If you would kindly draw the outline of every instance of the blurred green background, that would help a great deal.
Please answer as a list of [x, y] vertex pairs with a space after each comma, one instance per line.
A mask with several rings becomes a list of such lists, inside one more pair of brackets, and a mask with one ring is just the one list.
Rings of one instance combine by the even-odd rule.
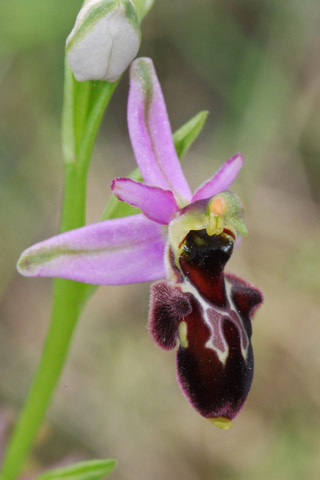
[[[203, 108], [211, 111], [204, 131], [183, 162], [186, 175], [194, 189], [236, 151], [243, 152], [248, 162], [233, 187], [246, 203], [246, 221], [250, 234], [234, 255], [228, 268], [264, 289], [266, 302], [254, 321], [255, 377], [249, 400], [230, 431], [220, 431], [196, 414], [184, 399], [175, 380], [174, 352], [165, 353], [152, 343], [146, 327], [149, 286], [101, 287], [91, 300], [79, 323], [69, 360], [49, 414], [27, 466], [28, 471], [68, 458], [115, 457], [120, 461], [113, 480], [257, 480], [318, 480], [320, 476], [320, 252], [320, 55], [320, 4], [318, 0], [158, 0], [143, 25], [143, 39], [140, 55], [152, 56], [164, 91], [174, 130]], [[0, 199], [1, 211], [0, 433], [20, 409], [38, 360], [48, 324], [52, 281], [20, 278], [15, 269], [16, 260], [24, 248], [57, 232], [63, 185], [60, 139], [64, 43], [82, 1], [76, 0], [1, 0], [0, 9]], [[113, 98], [94, 152], [88, 187], [88, 223], [98, 220], [109, 196], [111, 178], [128, 174], [135, 165], [127, 133], [126, 116], [128, 81], [126, 73]], [[5, 443], [2, 435], [0, 455]]]

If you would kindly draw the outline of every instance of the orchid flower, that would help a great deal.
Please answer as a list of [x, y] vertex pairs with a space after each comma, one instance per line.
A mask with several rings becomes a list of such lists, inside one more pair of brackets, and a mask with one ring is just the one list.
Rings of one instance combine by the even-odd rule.
[[192, 194], [181, 168], [175, 149], [163, 95], [151, 59], [139, 58], [131, 66], [128, 106], [128, 123], [131, 142], [144, 183], [127, 178], [113, 179], [112, 191], [119, 199], [140, 209], [142, 213], [126, 217], [103, 221], [64, 233], [30, 247], [22, 254], [17, 267], [23, 275], [39, 277], [60, 277], [95, 284], [109, 285], [156, 281], [151, 288], [149, 323], [151, 334], [158, 345], [167, 350], [177, 347], [177, 376], [182, 392], [200, 414], [221, 428], [228, 428], [246, 400], [253, 379], [253, 353], [251, 343], [251, 317], [263, 300], [261, 292], [246, 281], [234, 275], [224, 273], [224, 268], [232, 253], [234, 246], [247, 231], [243, 221], [243, 205], [238, 196], [228, 190], [245, 162], [240, 154], [233, 156], [209, 179]]

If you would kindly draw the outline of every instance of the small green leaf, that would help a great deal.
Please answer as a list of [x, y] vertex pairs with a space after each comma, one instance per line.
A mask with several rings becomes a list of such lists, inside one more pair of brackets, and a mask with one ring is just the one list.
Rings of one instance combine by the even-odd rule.
[[201, 111], [181, 127], [173, 134], [173, 138], [177, 154], [180, 160], [188, 150], [192, 144], [196, 139], [201, 131], [204, 125], [209, 112], [207, 111]]
[[70, 480], [102, 480], [108, 475], [112, 472], [116, 465], [116, 461], [112, 459], [106, 460], [93, 460], [81, 462], [70, 466], [49, 471], [39, 476], [36, 480], [63, 480], [61, 479]]

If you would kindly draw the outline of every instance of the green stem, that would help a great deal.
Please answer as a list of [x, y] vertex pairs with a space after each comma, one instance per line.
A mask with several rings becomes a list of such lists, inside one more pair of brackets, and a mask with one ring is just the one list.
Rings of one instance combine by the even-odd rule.
[[95, 86], [98, 91], [88, 115], [86, 124], [80, 144], [78, 160], [81, 169], [86, 170], [88, 169], [92, 151], [97, 133], [103, 117], [103, 115], [119, 82], [119, 79], [116, 83], [100, 82], [96, 82]]
[[[27, 398], [6, 452], [0, 476], [1, 480], [14, 480], [20, 472], [50, 403], [67, 357], [74, 330], [84, 302], [86, 286], [85, 284], [57, 278], [54, 282], [51, 322], [42, 355]], [[76, 87], [71, 72], [66, 68], [63, 120], [63, 148], [65, 163], [65, 192], [63, 202], [60, 231], [65, 231], [85, 225], [86, 190], [87, 172], [96, 136], [105, 110], [117, 84], [100, 84], [90, 110], [88, 97], [85, 99], [84, 108], [80, 109], [81, 115], [87, 115], [86, 119], [75, 118]]]
[[81, 304], [82, 290], [85, 285], [78, 284], [70, 281], [60, 279], [55, 281], [51, 322], [40, 363], [12, 438], [4, 460], [2, 474], [5, 480], [14, 480], [20, 472], [24, 461], [29, 451], [49, 405], [67, 356], [74, 329], [81, 310]]
[[79, 151], [79, 145], [85, 126], [85, 121], [86, 123], [88, 109], [90, 105], [91, 90], [93, 86], [91, 81], [87, 81], [85, 82], [74, 82], [75, 92], [74, 90], [74, 95], [78, 100], [74, 105], [74, 126], [75, 138], [77, 139], [76, 150]]
[[[83, 289], [87, 286], [83, 284], [61, 279], [54, 280], [52, 316], [50, 326], [40, 362], [23, 409], [5, 456], [2, 471], [3, 478], [7, 480], [13, 480], [20, 472], [23, 463], [30, 449], [50, 402], [65, 361], [74, 329], [81, 310], [81, 300]], [[75, 168], [66, 168], [66, 177], [64, 206], [61, 225], [65, 231], [68, 225], [79, 226], [84, 222], [85, 190], [82, 182], [80, 182]]]

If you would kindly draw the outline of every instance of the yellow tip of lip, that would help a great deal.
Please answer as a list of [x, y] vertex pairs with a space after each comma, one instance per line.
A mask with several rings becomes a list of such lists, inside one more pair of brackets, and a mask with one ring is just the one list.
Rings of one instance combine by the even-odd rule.
[[225, 430], [229, 429], [232, 425], [232, 421], [229, 419], [225, 417], [215, 417], [207, 420], [209, 420], [209, 421], [219, 428]]

